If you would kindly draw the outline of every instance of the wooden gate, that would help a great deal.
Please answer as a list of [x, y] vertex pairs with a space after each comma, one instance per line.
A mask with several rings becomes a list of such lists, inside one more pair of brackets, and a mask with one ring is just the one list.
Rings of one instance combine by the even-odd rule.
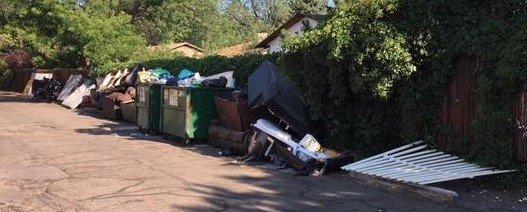
[[[443, 124], [449, 127], [455, 140], [467, 136], [470, 140], [470, 145], [471, 147], [474, 141], [470, 135], [470, 130], [472, 122], [476, 119], [476, 106], [477, 102], [476, 95], [476, 73], [479, 67], [480, 63], [479, 59], [474, 56], [460, 56], [453, 60], [453, 71], [454, 71], [451, 82], [444, 92], [444, 99], [439, 111], [439, 117]], [[446, 139], [445, 137], [437, 139], [439, 146], [444, 148]], [[468, 153], [469, 149], [465, 146], [460, 149], [455, 149], [455, 151], [464, 154]]]

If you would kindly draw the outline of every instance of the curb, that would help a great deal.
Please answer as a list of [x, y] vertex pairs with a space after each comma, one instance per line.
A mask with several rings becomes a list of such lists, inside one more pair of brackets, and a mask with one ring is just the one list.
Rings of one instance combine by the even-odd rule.
[[414, 184], [407, 183], [403, 183], [382, 179], [378, 177], [367, 175], [360, 173], [354, 172], [350, 172], [349, 176], [359, 183], [369, 186], [374, 187], [387, 189], [393, 191], [403, 191], [412, 193], [431, 199], [431, 200], [443, 203], [453, 203], [460, 197], [456, 192], [436, 187]]

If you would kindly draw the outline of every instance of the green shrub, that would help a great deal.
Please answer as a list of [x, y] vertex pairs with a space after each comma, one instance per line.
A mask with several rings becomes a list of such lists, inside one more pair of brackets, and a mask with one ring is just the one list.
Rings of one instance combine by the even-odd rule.
[[1, 59], [0, 60], [0, 88], [1, 90], [5, 90], [9, 89], [13, 73], [10, 69], [7, 68], [7, 65], [5, 61]]
[[[233, 70], [238, 81], [243, 84], [247, 82], [247, 78], [265, 58], [277, 64], [299, 89], [309, 108], [312, 118], [320, 127], [324, 146], [353, 150], [363, 157], [374, 154], [402, 144], [422, 139], [433, 145], [441, 135], [448, 151], [452, 151], [461, 146], [472, 143], [469, 158], [481, 164], [508, 168], [514, 162], [511, 132], [515, 131], [514, 118], [511, 109], [515, 102], [515, 96], [527, 83], [526, 43], [527, 35], [527, 11], [518, 8], [526, 8], [526, 2], [512, 0], [504, 1], [473, 1], [465, 0], [461, 2], [380, 0], [357, 0], [342, 3], [322, 27], [308, 32], [299, 37], [287, 39], [285, 54], [261, 56], [257, 55], [247, 55], [230, 59], [212, 55], [203, 59], [174, 58], [143, 59], [146, 66], [153, 67], [164, 67], [176, 74], [183, 68], [188, 68], [206, 75]], [[479, 116], [472, 124], [472, 131], [470, 135], [459, 137], [453, 135], [451, 129], [440, 122], [437, 113], [443, 101], [444, 93], [453, 75], [453, 59], [458, 57], [471, 57], [483, 61], [477, 71], [477, 108]]]

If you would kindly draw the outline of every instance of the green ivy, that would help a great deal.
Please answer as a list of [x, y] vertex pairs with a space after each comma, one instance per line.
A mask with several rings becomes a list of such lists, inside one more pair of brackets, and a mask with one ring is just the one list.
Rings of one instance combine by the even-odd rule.
[[[446, 144], [445, 150], [453, 152], [472, 143], [469, 158], [481, 164], [509, 168], [515, 163], [512, 144], [512, 134], [516, 129], [512, 108], [518, 92], [525, 88], [527, 80], [527, 50], [527, 2], [517, 0], [495, 1], [486, 0], [478, 1], [463, 0], [454, 2], [427, 0], [408, 1], [396, 0], [355, 0], [340, 2], [339, 7], [322, 26], [295, 38], [288, 37], [286, 45], [287, 53], [269, 56], [249, 55], [229, 59], [217, 56], [210, 56], [203, 59], [189, 59], [185, 58], [144, 60], [146, 65], [152, 67], [164, 67], [176, 73], [182, 69], [188, 67], [205, 75], [234, 70], [239, 82], [243, 84], [262, 60], [268, 59], [278, 64], [300, 91], [310, 111], [312, 119], [320, 128], [321, 139], [325, 146], [353, 150], [361, 156], [366, 156], [421, 139], [433, 145], [440, 136]], [[459, 57], [475, 58], [482, 61], [477, 73], [478, 118], [472, 123], [471, 135], [457, 138], [438, 118], [438, 110], [443, 102], [444, 92], [454, 75], [453, 60]]]

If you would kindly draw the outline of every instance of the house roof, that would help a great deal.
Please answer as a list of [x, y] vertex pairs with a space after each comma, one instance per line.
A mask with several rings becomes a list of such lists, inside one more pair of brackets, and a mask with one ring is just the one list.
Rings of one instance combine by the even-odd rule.
[[185, 46], [186, 46], [197, 50], [201, 52], [203, 52], [205, 51], [201, 48], [189, 43], [185, 42], [180, 42], [182, 43], [176, 43], [170, 46], [172, 50], [173, 49], [179, 48]]
[[289, 28], [300, 21], [305, 18], [309, 18], [313, 19], [317, 21], [320, 21], [324, 19], [325, 15], [317, 14], [296, 14], [267, 37], [255, 46], [257, 48], [266, 48], [268, 43], [270, 42], [277, 37], [280, 36], [283, 29], [287, 29]]
[[150, 46], [149, 49], [152, 50], [156, 51], [157, 50], [173, 50], [185, 46], [197, 50], [195, 51], [203, 52], [205, 51], [201, 48], [187, 42], [182, 42], [178, 43], [165, 44], [154, 46]]
[[251, 50], [251, 42], [246, 42], [248, 43], [243, 43], [228, 47], [218, 51], [217, 55], [223, 56], [226, 57], [233, 57], [241, 55], [243, 55]]

